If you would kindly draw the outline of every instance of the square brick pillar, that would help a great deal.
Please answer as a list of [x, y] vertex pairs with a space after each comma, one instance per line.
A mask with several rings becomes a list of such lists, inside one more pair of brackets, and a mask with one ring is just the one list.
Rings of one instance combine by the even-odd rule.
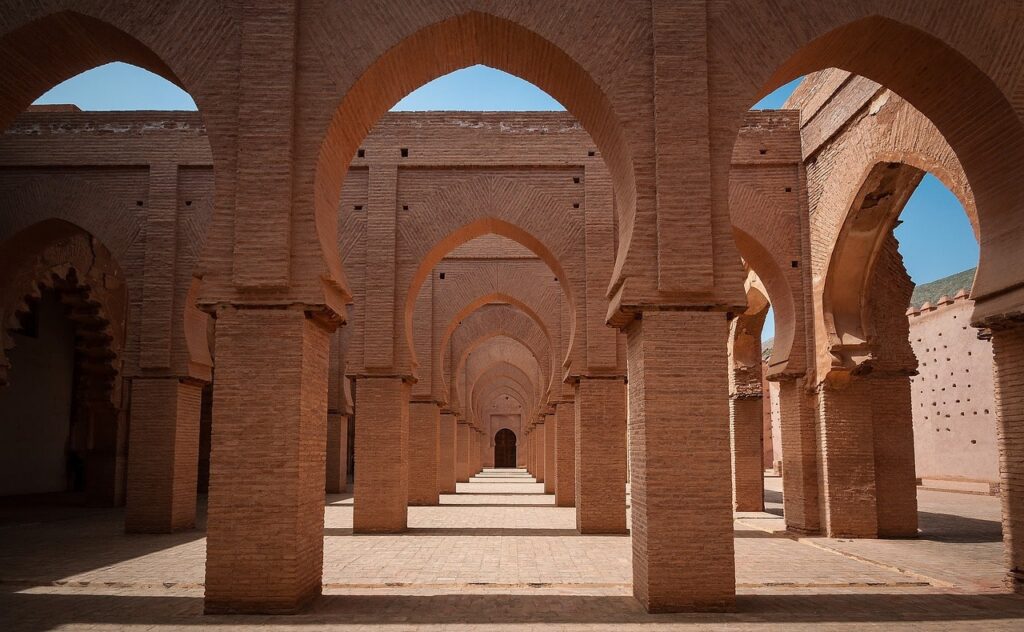
[[817, 422], [813, 398], [806, 392], [803, 378], [780, 381], [779, 386], [780, 427], [783, 461], [782, 475], [784, 514], [787, 530], [801, 534], [819, 534], [821, 530], [821, 514], [818, 472], [818, 449]]
[[458, 420], [456, 438], [456, 476], [457, 482], [468, 482], [470, 465], [469, 463], [470, 447], [470, 435], [471, 431], [468, 423], [463, 420]]
[[736, 511], [751, 512], [760, 512], [764, 510], [763, 430], [763, 401], [761, 396], [745, 395], [733, 395], [729, 400], [730, 434], [732, 453], [733, 506]]
[[353, 527], [355, 533], [392, 533], [404, 531], [407, 527], [407, 515], [409, 484], [409, 384], [399, 377], [364, 377], [357, 380], [355, 460]]
[[870, 383], [868, 379], [854, 377], [846, 384], [835, 386], [826, 383], [820, 386], [818, 392], [820, 435], [821, 488], [823, 492], [824, 526], [828, 537], [875, 538], [878, 534], [878, 526], [874, 461], [875, 445], [873, 429]]
[[410, 402], [409, 407], [409, 476], [408, 501], [410, 505], [439, 505], [438, 465], [439, 461], [440, 429], [440, 409], [435, 402]]
[[439, 447], [438, 470], [438, 486], [440, 494], [456, 494], [456, 429], [457, 423], [454, 413], [441, 413], [439, 417]]
[[650, 612], [715, 611], [733, 608], [735, 601], [735, 576], [728, 417], [727, 321], [724, 313], [687, 311], [648, 311], [627, 327], [632, 506], [633, 594]]
[[473, 437], [473, 449], [472, 454], [473, 458], [470, 476], [474, 476], [478, 474], [482, 471], [482, 463], [483, 435], [479, 430], [475, 430]]
[[168, 533], [194, 527], [196, 514], [197, 484], [202, 384], [174, 377], [168, 378], [136, 378], [132, 379], [125, 530], [131, 533]]
[[546, 416], [541, 416], [541, 420], [537, 422], [534, 428], [534, 477], [538, 483], [544, 483], [546, 475], [546, 440]]
[[326, 492], [339, 494], [348, 492], [347, 478], [348, 464], [348, 428], [349, 418], [347, 414], [341, 413], [328, 413], [327, 422]]
[[547, 416], [544, 428], [545, 453], [544, 457], [545, 461], [545, 469], [546, 475], [544, 487], [545, 494], [554, 494], [556, 486], [557, 472], [555, 466], [555, 445], [558, 419], [556, 414]]
[[217, 371], [214, 389], [207, 543], [205, 607], [207, 612], [292, 613], [321, 593], [322, 576], [329, 333], [321, 323], [296, 309], [220, 309], [216, 329]]
[[576, 387], [575, 408], [576, 423], [575, 434], [576, 453], [575, 462], [576, 525], [580, 533], [627, 533], [626, 511], [627, 431], [626, 386], [622, 377], [597, 379], [582, 377]]
[[1004, 329], [992, 329], [992, 340], [994, 370], [995, 404], [999, 450], [1000, 491], [1001, 495], [1003, 535], [1008, 567], [1007, 585], [1017, 593], [1024, 592], [1024, 325], [1017, 323], [1015, 327]]
[[874, 461], [877, 508], [877, 536], [882, 537], [916, 537], [918, 530], [918, 514], [911, 386], [909, 375], [898, 375], [869, 376], [871, 395], [870, 402], [873, 420]]
[[557, 404], [556, 412], [555, 459], [555, 506], [567, 507], [576, 506], [576, 451], [575, 447], [576, 439], [576, 406], [571, 402], [564, 402]]

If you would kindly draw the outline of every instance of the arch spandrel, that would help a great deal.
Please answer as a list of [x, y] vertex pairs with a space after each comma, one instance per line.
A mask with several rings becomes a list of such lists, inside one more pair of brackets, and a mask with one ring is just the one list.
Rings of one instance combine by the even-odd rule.
[[[420, 204], [410, 205], [411, 212], [403, 217], [399, 226], [397, 250], [399, 263], [397, 286], [406, 298], [395, 306], [403, 310], [395, 320], [396, 324], [404, 323], [402, 341], [412, 341], [415, 300], [421, 286], [444, 256], [458, 246], [484, 234], [497, 234], [522, 244], [535, 253], [548, 267], [561, 288], [563, 297], [573, 307], [568, 311], [571, 322], [565, 361], [570, 360], [576, 328], [577, 306], [576, 297], [583, 294], [581, 226], [577, 223], [568, 223], [563, 220], [565, 208], [557, 201], [534, 188], [504, 178], [479, 176], [466, 183], [442, 189]], [[511, 284], [518, 281], [513, 277], [500, 282]], [[399, 341], [399, 350], [410, 345]], [[414, 366], [417, 359], [413, 356], [408, 359]]]
[[129, 298], [124, 274], [115, 257], [98, 239], [80, 228], [62, 220], [51, 219], [34, 224], [0, 243], [0, 366], [0, 385], [6, 383], [6, 373], [10, 366], [6, 351], [16, 344], [11, 334], [21, 329], [21, 319], [32, 310], [32, 303], [39, 299], [44, 289], [68, 290], [81, 294], [76, 318], [99, 331], [103, 353], [88, 357], [86, 368], [95, 368], [85, 375], [98, 381], [93, 387], [102, 390], [112, 405], [120, 406], [120, 381], [114, 377], [123, 372], [129, 305]]
[[[650, 121], [645, 117], [620, 118], [618, 111], [636, 111], [637, 105], [650, 109], [650, 99], [639, 99], [634, 84], [628, 88], [622, 82], [650, 69], [650, 62], [633, 45], [643, 46], [649, 28], [632, 7], [605, 7], [603, 11], [617, 13], [617, 24], [634, 23], [636, 28], [627, 37], [607, 35], [614, 44], [599, 48], [583, 42], [550, 23], [548, 6], [540, 3], [494, 5], [470, 2], [457, 8], [426, 3], [413, 12], [388, 10], [387, 5], [379, 5], [380, 12], [335, 4], [324, 5], [323, 10], [303, 16], [330, 81], [323, 81], [324, 92], [309, 108], [317, 113], [310, 123], [323, 139], [316, 156], [302, 156], [315, 162], [316, 214], [330, 222], [347, 166], [362, 139], [385, 111], [411, 91], [434, 78], [480, 62], [528, 80], [561, 101], [589, 132], [612, 172], [620, 215], [620, 259], [625, 260], [638, 208], [653, 203], [651, 195], [638, 196], [637, 170], [649, 170], [653, 165], [649, 156]], [[577, 12], [589, 22], [589, 7], [568, 5], [562, 11]], [[353, 34], [351, 38], [335, 38], [330, 25]], [[634, 155], [645, 156], [638, 164]]]
[[[1024, 238], [1024, 219], [1018, 211], [1024, 201], [1024, 129], [1011, 100], [1019, 71], [996, 60], [987, 41], [1009, 41], [1007, 11], [1021, 11], [994, 2], [983, 10], [964, 4], [951, 5], [942, 15], [922, 14], [911, 0], [878, 4], [852, 1], [833, 3], [810, 14], [796, 3], [766, 6], [747, 0], [735, 0], [715, 8], [709, 21], [714, 43], [712, 56], [727, 60], [732, 71], [713, 87], [722, 106], [711, 111], [713, 129], [719, 119], [723, 129], [737, 129], [744, 111], [764, 95], [791, 80], [832, 66], [871, 79], [892, 90], [928, 118], [953, 149], [969, 179], [977, 206], [980, 229], [981, 253], [974, 289], [976, 322], [997, 317], [1013, 303], [1024, 304], [1024, 268], [1019, 262], [1019, 244]], [[985, 299], [1010, 291], [1004, 295], [985, 306]], [[715, 169], [726, 170], [723, 154]], [[802, 24], [799, 30], [790, 30], [785, 24]], [[978, 26], [963, 30], [964, 23]], [[1007, 44], [1020, 50], [1021, 43]], [[989, 32], [991, 39], [978, 36]]]

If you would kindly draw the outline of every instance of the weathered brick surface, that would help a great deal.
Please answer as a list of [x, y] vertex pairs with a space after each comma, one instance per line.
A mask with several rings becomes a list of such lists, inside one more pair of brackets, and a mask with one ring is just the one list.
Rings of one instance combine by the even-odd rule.
[[[732, 607], [735, 595], [733, 540], [728, 530], [732, 522], [727, 403], [728, 381], [723, 351], [727, 338], [727, 322], [723, 313], [655, 311], [646, 313], [628, 329], [629, 415], [634, 596], [650, 611], [715, 610]], [[678, 458], [680, 444], [686, 444], [687, 459]]]
[[554, 442], [555, 500], [556, 506], [567, 507], [575, 506], [576, 492], [576, 412], [574, 403], [561, 402], [556, 406], [556, 429]]
[[544, 425], [544, 436], [545, 446], [544, 467], [546, 475], [544, 483], [544, 491], [548, 494], [554, 494], [556, 487], [557, 471], [555, 466], [556, 462], [555, 448], [557, 433], [557, 425], [559, 420], [557, 414], [546, 415], [546, 421]]
[[128, 532], [170, 532], [195, 526], [201, 385], [172, 378], [134, 378], [132, 382], [132, 420], [129, 446], [127, 504], [125, 527]]
[[733, 492], [733, 503], [736, 511], [764, 511], [764, 489], [762, 459], [763, 404], [760, 397], [732, 397], [729, 401], [730, 431], [732, 450]]
[[409, 475], [408, 501], [410, 505], [437, 505], [439, 501], [439, 484], [440, 410], [434, 402], [411, 402], [409, 406], [409, 463]]
[[354, 500], [354, 529], [359, 532], [399, 532], [406, 530], [409, 486], [409, 385], [403, 379], [388, 377], [369, 377], [360, 379], [357, 383]]
[[627, 532], [626, 515], [626, 492], [627, 462], [626, 387], [621, 377], [604, 378], [581, 378], [576, 388], [575, 405], [575, 445], [576, 527], [582, 533], [623, 533]]
[[439, 416], [438, 482], [438, 491], [442, 494], [452, 494], [456, 492], [456, 449], [457, 423], [454, 415], [447, 412], [441, 412]]
[[1024, 592], [1024, 455], [1024, 359], [1024, 327], [1017, 325], [994, 330], [992, 339], [995, 368], [994, 375], [1000, 446], [1000, 481], [1001, 487], [1003, 536], [1006, 548], [1007, 584], [1017, 592]]
[[328, 333], [319, 322], [296, 310], [240, 310], [225, 308], [217, 316], [217, 379], [214, 390], [214, 410], [207, 531], [206, 610], [279, 612], [295, 610], [320, 593], [323, 544], [323, 508], [326, 452]]
[[468, 482], [470, 474], [469, 470], [470, 468], [469, 460], [470, 456], [470, 436], [471, 430], [468, 424], [462, 419], [458, 420], [456, 435], [456, 458], [455, 462], [456, 470], [456, 478], [457, 482]]
[[818, 534], [822, 528], [821, 511], [821, 499], [819, 487], [818, 438], [815, 397], [807, 393], [802, 379], [780, 381], [779, 386], [779, 399], [783, 464], [783, 487], [784, 515], [787, 529], [802, 534]]
[[347, 477], [348, 473], [348, 434], [349, 418], [347, 414], [329, 413], [327, 419], [326, 462], [325, 466], [326, 474], [325, 492], [330, 493], [346, 493], [348, 489]]

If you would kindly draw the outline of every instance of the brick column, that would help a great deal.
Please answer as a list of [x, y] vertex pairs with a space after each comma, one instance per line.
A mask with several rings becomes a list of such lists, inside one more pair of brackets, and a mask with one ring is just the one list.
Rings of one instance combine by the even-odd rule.
[[555, 506], [570, 507], [575, 505], [576, 497], [576, 452], [575, 448], [576, 438], [576, 408], [572, 402], [562, 402], [557, 405], [557, 417], [554, 452], [555, 484]]
[[554, 494], [556, 485], [557, 473], [555, 466], [555, 445], [558, 419], [556, 414], [546, 416], [546, 422], [544, 428], [545, 454], [544, 456], [546, 477], [543, 491], [547, 494]]
[[633, 594], [650, 612], [730, 609], [735, 603], [733, 516], [731, 504], [727, 361], [726, 355], [727, 323], [725, 315], [717, 312], [671, 311], [648, 311], [627, 327], [632, 503]]
[[454, 494], [456, 490], [456, 419], [453, 413], [441, 413], [439, 417], [439, 447], [438, 470], [438, 484], [439, 492], [443, 494]]
[[875, 482], [877, 510], [877, 536], [882, 537], [916, 537], [918, 529], [918, 515], [912, 405], [910, 377], [902, 374], [879, 375], [873, 374], [868, 377], [873, 426]]
[[729, 400], [730, 433], [732, 458], [733, 506], [736, 511], [759, 512], [764, 510], [763, 453], [762, 435], [763, 431], [763, 403], [761, 395], [735, 394]]
[[191, 528], [195, 525], [202, 384], [174, 377], [169, 378], [136, 378], [132, 380], [125, 529], [131, 533], [166, 533]]
[[348, 491], [347, 481], [348, 459], [348, 426], [349, 418], [347, 414], [341, 413], [328, 413], [327, 423], [326, 460], [326, 484], [325, 488], [327, 493], [344, 493]]
[[353, 524], [356, 533], [387, 533], [404, 531], [407, 527], [407, 515], [409, 480], [409, 384], [397, 377], [364, 377], [357, 380], [354, 499]]
[[805, 391], [804, 380], [802, 378], [779, 381], [780, 426], [783, 460], [783, 488], [784, 516], [787, 529], [799, 534], [817, 534], [821, 532], [821, 516], [818, 473], [817, 423], [813, 398]]
[[320, 323], [296, 309], [220, 309], [216, 329], [217, 371], [214, 391], [205, 591], [206, 612], [293, 612], [321, 592], [323, 537], [329, 333]]
[[626, 470], [627, 466], [626, 437], [627, 430], [626, 387], [622, 377], [601, 379], [582, 377], [576, 387], [575, 408], [576, 424], [575, 435], [576, 453], [575, 457], [576, 511], [577, 529], [582, 533], [627, 533], [626, 508]]
[[818, 397], [820, 427], [821, 485], [823, 494], [824, 526], [829, 537], [877, 537], [878, 531], [874, 458], [875, 447], [869, 381], [865, 379], [852, 378], [848, 383], [836, 386], [825, 383], [819, 386]]
[[471, 473], [474, 476], [478, 474], [482, 471], [483, 434], [478, 430], [474, 430], [473, 459]]
[[439, 505], [439, 484], [438, 473], [440, 434], [440, 409], [435, 402], [411, 402], [409, 406], [409, 483], [408, 494], [410, 505]]
[[1000, 460], [999, 464], [1003, 533], [1008, 569], [1007, 583], [1016, 593], [1024, 592], [1024, 325], [1017, 324], [1010, 328], [992, 330], [992, 341], [994, 368], [995, 400]]
[[546, 431], [546, 416], [541, 416], [534, 429], [534, 441], [535, 451], [534, 464], [535, 470], [534, 477], [538, 483], [544, 483], [546, 478], [546, 443], [545, 439]]
[[469, 473], [470, 431], [468, 423], [460, 419], [457, 424], [456, 445], [456, 478], [458, 482], [468, 482]]

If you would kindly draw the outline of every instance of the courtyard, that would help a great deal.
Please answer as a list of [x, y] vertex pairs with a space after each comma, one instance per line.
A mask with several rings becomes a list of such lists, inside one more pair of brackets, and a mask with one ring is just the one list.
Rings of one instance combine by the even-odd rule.
[[203, 615], [205, 552], [205, 513], [201, 504], [198, 529], [170, 535], [124, 534], [122, 509], [93, 509], [57, 504], [53, 496], [30, 507], [9, 505], [0, 510], [0, 608], [7, 630], [196, 628], [245, 629], [257, 624], [280, 629], [366, 629], [373, 625], [395, 630], [488, 629], [654, 629], [688, 625], [703, 629], [949, 629], [952, 624], [979, 629], [1020, 629], [1024, 622], [1024, 598], [1005, 592], [998, 501], [997, 497], [919, 490], [920, 536], [914, 539], [834, 539], [786, 534], [781, 514], [781, 478], [766, 476], [766, 513], [742, 512], [735, 515], [737, 605], [735, 613], [649, 615], [631, 595], [631, 537], [580, 535], [575, 531], [575, 509], [554, 506], [554, 498], [522, 470], [485, 470], [441, 499], [441, 506], [409, 508], [409, 531], [396, 535], [352, 535], [352, 496], [337, 494], [326, 497], [324, 532], [324, 596], [302, 614], [287, 617]]

